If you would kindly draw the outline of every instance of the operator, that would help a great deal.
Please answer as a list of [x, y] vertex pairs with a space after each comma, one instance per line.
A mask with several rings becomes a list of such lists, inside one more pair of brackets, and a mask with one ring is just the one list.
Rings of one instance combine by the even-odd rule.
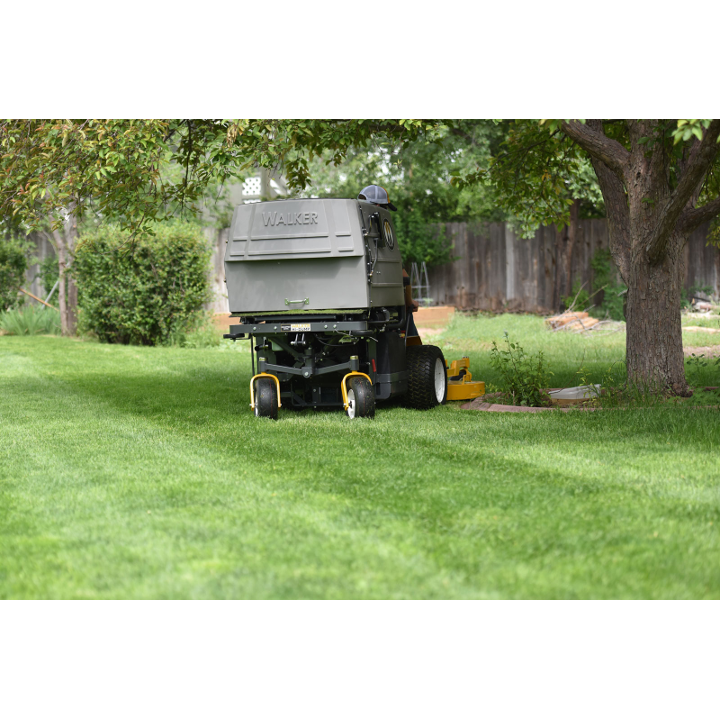
[[[391, 211], [396, 211], [397, 209], [390, 201], [386, 190], [380, 186], [374, 185], [369, 185], [362, 189], [357, 198]], [[418, 310], [419, 306], [418, 302], [413, 299], [410, 278], [403, 267], [403, 278], [405, 305], [408, 319], [407, 332], [407, 336], [418, 336], [412, 313]]]

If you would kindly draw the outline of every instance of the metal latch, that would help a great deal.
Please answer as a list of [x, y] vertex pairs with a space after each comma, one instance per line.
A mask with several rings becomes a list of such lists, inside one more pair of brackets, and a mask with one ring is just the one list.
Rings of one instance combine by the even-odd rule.
[[306, 298], [298, 300], [290, 300], [286, 298], [285, 299], [285, 305], [288, 306], [288, 305], [301, 303], [306, 305], [309, 304], [309, 297], [306, 297]]

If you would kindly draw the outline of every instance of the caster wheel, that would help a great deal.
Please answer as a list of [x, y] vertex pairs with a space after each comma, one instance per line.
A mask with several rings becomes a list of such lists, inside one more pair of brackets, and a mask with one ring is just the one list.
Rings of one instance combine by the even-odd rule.
[[255, 406], [254, 411], [256, 417], [268, 417], [274, 420], [278, 419], [278, 399], [276, 386], [274, 381], [269, 378], [259, 378], [255, 383]]
[[374, 390], [370, 382], [365, 377], [353, 376], [348, 380], [348, 407], [346, 411], [347, 416], [352, 419], [359, 417], [374, 417], [375, 413], [375, 397]]

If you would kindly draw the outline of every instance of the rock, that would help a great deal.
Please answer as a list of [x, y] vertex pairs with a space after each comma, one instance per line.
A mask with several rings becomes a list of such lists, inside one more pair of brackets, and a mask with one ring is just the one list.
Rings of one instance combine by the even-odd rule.
[[709, 302], [701, 300], [697, 301], [693, 298], [693, 310], [699, 312], [708, 312], [712, 310], [712, 304]]

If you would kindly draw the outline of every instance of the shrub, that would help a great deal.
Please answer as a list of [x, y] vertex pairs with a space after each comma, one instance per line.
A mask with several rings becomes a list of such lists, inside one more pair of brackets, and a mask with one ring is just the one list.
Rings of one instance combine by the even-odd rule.
[[18, 297], [19, 290], [25, 280], [25, 274], [28, 264], [26, 249], [22, 242], [14, 239], [2, 238], [0, 242], [0, 311], [15, 307], [23, 303]]
[[84, 235], [75, 252], [73, 272], [77, 282], [80, 330], [93, 332], [102, 342], [151, 345], [170, 343], [177, 335], [196, 327], [203, 304], [210, 298], [209, 263], [211, 251], [208, 242], [197, 225], [175, 221], [156, 226], [154, 234], [134, 237], [112, 226], [101, 227]]
[[544, 365], [543, 352], [539, 351], [537, 357], [532, 355], [526, 355], [523, 349], [518, 343], [510, 341], [506, 331], [503, 338], [506, 345], [506, 350], [499, 349], [495, 340], [490, 351], [490, 364], [500, 377], [500, 390], [512, 404], [533, 407], [541, 407], [549, 404], [549, 398], [542, 390], [548, 387], [549, 381], [552, 374]]
[[60, 334], [60, 316], [58, 311], [51, 308], [41, 307], [33, 305], [28, 305], [23, 308], [11, 310], [0, 314], [0, 327], [7, 335], [25, 335]]

